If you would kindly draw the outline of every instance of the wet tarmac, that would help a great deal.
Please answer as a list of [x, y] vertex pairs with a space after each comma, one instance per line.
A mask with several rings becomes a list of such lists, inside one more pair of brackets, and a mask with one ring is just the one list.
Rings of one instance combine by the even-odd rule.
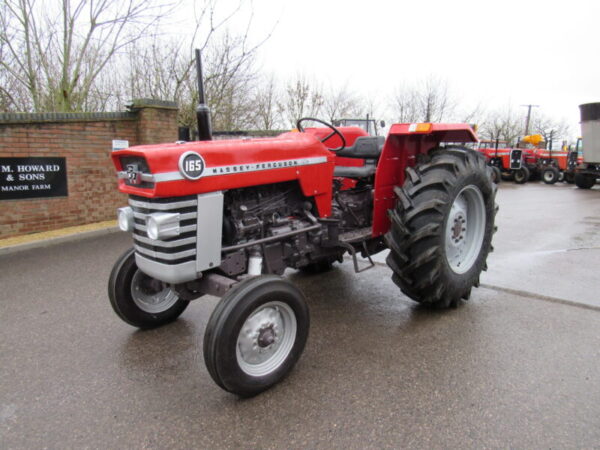
[[505, 183], [499, 192], [499, 229], [483, 287], [475, 290], [470, 301], [447, 312], [433, 312], [419, 307], [398, 292], [383, 264], [356, 276], [349, 262], [326, 274], [307, 276], [290, 271], [287, 276], [305, 292], [311, 312], [311, 333], [303, 356], [289, 378], [268, 392], [244, 401], [218, 389], [203, 366], [202, 335], [217, 298], [203, 298], [193, 303], [177, 322], [156, 330], [141, 332], [121, 322], [112, 312], [105, 292], [108, 275], [114, 260], [131, 244], [128, 236], [120, 233], [0, 256], [0, 448], [466, 448], [595, 448], [600, 441], [600, 324], [598, 266], [600, 259], [600, 190], [582, 191], [567, 185], [515, 185]]

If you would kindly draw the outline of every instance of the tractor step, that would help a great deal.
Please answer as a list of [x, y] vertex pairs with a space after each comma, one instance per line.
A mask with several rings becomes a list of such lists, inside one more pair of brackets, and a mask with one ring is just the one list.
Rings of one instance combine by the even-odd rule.
[[362, 228], [346, 232], [339, 235], [339, 240], [346, 243], [355, 243], [366, 240], [371, 237], [372, 233], [372, 226]]
[[[358, 273], [365, 271], [375, 266], [375, 265], [369, 253], [366, 242], [372, 235], [372, 227], [366, 227], [344, 233], [339, 236], [339, 241], [337, 245], [346, 249], [350, 254], [352, 258], [355, 272]], [[356, 249], [353, 244], [358, 244], [358, 243], [362, 244], [362, 252], [367, 258], [370, 264], [365, 267], [359, 268]]]

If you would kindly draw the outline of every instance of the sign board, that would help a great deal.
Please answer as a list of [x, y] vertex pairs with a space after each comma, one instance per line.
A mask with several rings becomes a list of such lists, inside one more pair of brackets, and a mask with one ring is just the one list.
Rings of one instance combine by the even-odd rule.
[[50, 197], [63, 197], [68, 195], [67, 184], [66, 157], [37, 157], [7, 158], [1, 157], [0, 162], [0, 200], [15, 200]]
[[129, 148], [129, 144], [128, 140], [112, 140], [112, 149], [113, 151], [118, 150]]

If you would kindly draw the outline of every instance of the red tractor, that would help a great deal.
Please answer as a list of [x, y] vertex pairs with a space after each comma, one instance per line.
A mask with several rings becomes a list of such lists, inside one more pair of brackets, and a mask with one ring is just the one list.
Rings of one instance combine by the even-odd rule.
[[505, 142], [496, 141], [479, 141], [478, 151], [484, 155], [488, 164], [492, 169], [492, 173], [493, 181], [497, 183], [500, 182], [502, 176], [513, 179], [516, 183], [521, 184], [526, 183], [530, 177], [530, 155], [528, 149], [513, 149]]
[[[393, 124], [387, 138], [371, 136], [359, 127], [337, 127], [315, 119], [299, 119], [296, 132], [288, 132], [274, 138], [212, 141], [206, 108], [198, 107], [200, 141], [138, 146], [111, 153], [118, 174], [120, 191], [129, 195], [129, 206], [119, 209], [119, 228], [132, 233], [134, 246], [118, 259], [110, 275], [108, 293], [113, 310], [124, 321], [138, 328], [153, 328], [175, 320], [193, 300], [207, 294], [221, 297], [207, 324], [204, 340], [204, 359], [210, 375], [221, 388], [241, 396], [252, 396], [276, 384], [291, 370], [303, 351], [309, 331], [309, 313], [303, 294], [281, 274], [288, 268], [312, 272], [328, 270], [348, 253], [359, 273], [358, 255], [370, 259], [373, 254], [390, 248], [388, 260], [393, 280], [408, 297], [429, 307], [446, 308], [467, 299], [485, 267], [495, 227], [495, 188], [482, 155], [452, 143], [477, 141], [470, 126], [461, 124]], [[308, 121], [321, 123], [324, 127], [304, 128]]]
[[538, 168], [542, 180], [547, 184], [553, 184], [559, 181], [566, 181], [570, 183], [574, 182], [575, 169], [582, 161], [579, 148], [581, 139], [578, 139], [575, 149], [566, 151], [546, 149], [537, 149], [536, 153]]

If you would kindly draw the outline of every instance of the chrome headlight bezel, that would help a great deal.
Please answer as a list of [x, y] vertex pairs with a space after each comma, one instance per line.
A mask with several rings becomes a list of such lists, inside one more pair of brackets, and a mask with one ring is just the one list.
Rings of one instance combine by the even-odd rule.
[[134, 213], [131, 207], [127, 206], [127, 207], [118, 208], [117, 213], [117, 220], [119, 229], [125, 232], [132, 232], [134, 228]]
[[166, 238], [179, 236], [180, 232], [180, 213], [153, 213], [146, 218], [146, 233], [149, 238], [155, 240], [160, 240]]

